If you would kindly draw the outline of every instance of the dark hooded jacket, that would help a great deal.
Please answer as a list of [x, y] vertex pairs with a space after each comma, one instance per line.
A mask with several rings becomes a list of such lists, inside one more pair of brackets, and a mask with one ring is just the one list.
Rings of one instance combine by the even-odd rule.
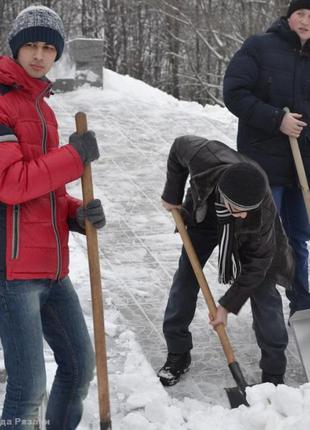
[[[266, 277], [286, 288], [290, 288], [294, 269], [292, 253], [274, 204], [269, 186], [268, 191], [259, 209], [248, 213], [247, 219], [235, 218], [235, 237], [242, 269], [238, 277], [219, 301], [228, 311], [237, 314], [246, 301]], [[217, 141], [209, 141], [203, 138], [194, 136], [184, 136], [176, 139], [170, 150], [167, 167], [167, 178], [162, 198], [167, 202], [177, 205], [182, 203], [187, 179], [190, 174], [190, 188], [185, 201], [186, 210], [190, 212], [188, 223], [203, 226], [207, 211], [207, 205], [214, 201], [211, 197], [214, 193], [221, 175], [233, 164], [246, 161], [252, 163], [264, 173], [256, 163], [222, 143]]]
[[297, 183], [297, 176], [292, 157], [288, 137], [279, 130], [285, 112], [282, 110], [287, 106], [291, 112], [302, 114], [302, 119], [309, 125], [302, 131], [299, 141], [301, 153], [309, 181], [310, 177], [310, 39], [302, 47], [298, 35], [290, 29], [286, 18], [279, 18], [265, 34], [251, 36], [235, 54], [229, 64], [225, 75], [223, 92], [225, 104], [231, 112], [239, 118], [237, 145], [238, 150], [255, 160], [263, 167], [267, 174], [271, 185], [288, 185]]

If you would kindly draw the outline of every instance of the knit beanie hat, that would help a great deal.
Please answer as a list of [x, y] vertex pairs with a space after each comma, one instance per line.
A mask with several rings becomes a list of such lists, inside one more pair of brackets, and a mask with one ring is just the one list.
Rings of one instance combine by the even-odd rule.
[[57, 51], [56, 62], [63, 53], [65, 34], [63, 24], [61, 19], [58, 14], [49, 8], [41, 5], [37, 6], [30, 6], [20, 12], [13, 22], [13, 26], [8, 36], [9, 44], [14, 58], [16, 59], [20, 48], [25, 44], [29, 42], [43, 42], [55, 46]]
[[220, 178], [218, 185], [218, 189], [220, 193], [230, 204], [246, 211], [252, 210], [258, 208], [265, 196], [267, 189], [267, 184], [266, 179], [262, 172], [256, 167], [253, 164], [245, 162], [240, 162], [229, 167]]
[[287, 13], [287, 18], [288, 18], [296, 11], [300, 9], [310, 9], [310, 0], [292, 0], [289, 5], [289, 7]]

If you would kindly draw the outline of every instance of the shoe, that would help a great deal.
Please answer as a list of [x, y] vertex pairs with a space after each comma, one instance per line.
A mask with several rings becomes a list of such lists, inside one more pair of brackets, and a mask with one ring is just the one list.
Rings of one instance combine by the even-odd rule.
[[188, 371], [191, 363], [191, 356], [189, 350], [188, 352], [179, 354], [175, 353], [170, 353], [169, 351], [166, 362], [162, 368], [158, 371], [157, 375], [159, 378], [161, 383], [165, 386], [171, 386], [176, 384], [179, 380], [181, 375]]
[[262, 372], [262, 383], [264, 383], [268, 382], [272, 383], [276, 386], [280, 384], [284, 384], [284, 375], [282, 374], [272, 374], [264, 372]]

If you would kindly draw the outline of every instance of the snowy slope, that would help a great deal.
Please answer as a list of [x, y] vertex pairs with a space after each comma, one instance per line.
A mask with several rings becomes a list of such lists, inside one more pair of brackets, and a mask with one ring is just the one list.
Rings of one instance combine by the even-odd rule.
[[[223, 388], [234, 385], [214, 333], [208, 325], [206, 306], [200, 298], [192, 330], [195, 344], [192, 369], [175, 387], [165, 390], [158, 381], [155, 372], [164, 361], [166, 352], [161, 326], [164, 309], [180, 249], [180, 240], [173, 232], [173, 224], [168, 213], [161, 208], [160, 196], [165, 179], [165, 165], [169, 149], [175, 137], [184, 134], [194, 134], [220, 140], [233, 147], [236, 133], [236, 120], [225, 108], [208, 106], [204, 108], [196, 103], [182, 102], [137, 80], [105, 70], [104, 90], [84, 88], [76, 92], [52, 96], [48, 103], [56, 110], [62, 142], [66, 143], [69, 135], [74, 129], [74, 113], [80, 110], [87, 112], [89, 128], [95, 130], [101, 147], [101, 157], [93, 166], [95, 193], [104, 203], [108, 222], [104, 230], [99, 234], [104, 298], [112, 424], [114, 430], [205, 430], [210, 428], [240, 430], [307, 430], [310, 424], [310, 385], [306, 380], [292, 340], [288, 353], [288, 386], [275, 387], [270, 384], [258, 385], [247, 390], [251, 408], [242, 407], [230, 411]], [[229, 319], [229, 334], [236, 349], [238, 360], [249, 382], [259, 382], [258, 353], [251, 327], [250, 309], [246, 305], [240, 315]], [[85, 238], [74, 234], [71, 238], [71, 277], [77, 289], [91, 333], [92, 321]], [[79, 428], [84, 430], [98, 427], [97, 386], [94, 380], [85, 403], [83, 420]], [[224, 290], [216, 282], [216, 254], [206, 266], [206, 274], [216, 297]], [[52, 354], [46, 346], [47, 367], [50, 385], [55, 370]], [[78, 180], [69, 187], [71, 194], [81, 196], [80, 184]], [[287, 315], [287, 304], [284, 298], [284, 307]]]

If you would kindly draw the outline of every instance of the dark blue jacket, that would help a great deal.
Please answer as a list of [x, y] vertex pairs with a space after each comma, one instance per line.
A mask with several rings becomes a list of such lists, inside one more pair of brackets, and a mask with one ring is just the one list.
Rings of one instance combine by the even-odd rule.
[[303, 115], [302, 119], [309, 125], [304, 129], [299, 139], [299, 144], [306, 171], [310, 180], [310, 40], [302, 48], [298, 35], [289, 28], [286, 18], [279, 18], [265, 34], [255, 35], [246, 40], [242, 47], [233, 57], [227, 69], [224, 80], [224, 100], [228, 109], [239, 118], [237, 145], [238, 150], [258, 162], [267, 172], [271, 185], [287, 185], [296, 183], [297, 176], [291, 153], [288, 137], [279, 130], [284, 115], [283, 108], [288, 107], [291, 112], [299, 113]]

